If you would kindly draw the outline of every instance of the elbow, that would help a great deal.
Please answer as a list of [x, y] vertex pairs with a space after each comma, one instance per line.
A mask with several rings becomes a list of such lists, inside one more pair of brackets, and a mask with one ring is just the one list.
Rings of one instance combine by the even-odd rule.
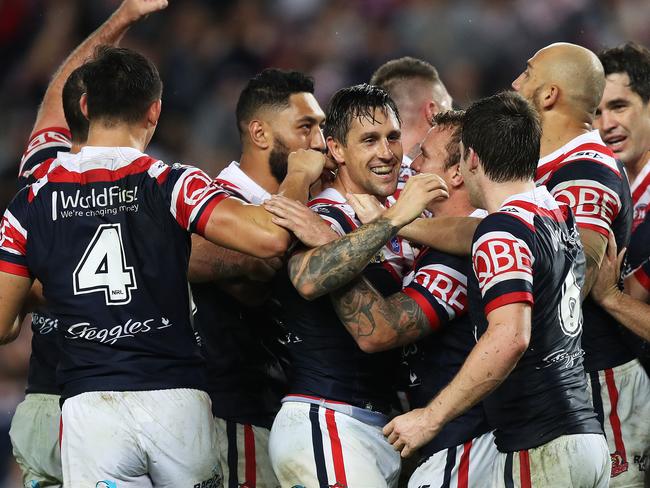
[[356, 340], [358, 346], [363, 352], [371, 354], [386, 351], [394, 348], [400, 345], [396, 334], [377, 334], [377, 329], [374, 334], [365, 336], [357, 337]]
[[312, 283], [299, 282], [292, 280], [294, 286], [299, 295], [304, 299], [308, 301], [312, 301], [322, 296], [317, 291], [316, 286]]
[[255, 257], [263, 259], [267, 259], [284, 256], [291, 244], [291, 238], [285, 231], [284, 235], [271, 234], [262, 239], [256, 247], [255, 252], [250, 254]]
[[511, 350], [513, 354], [517, 359], [521, 358], [528, 348], [530, 343], [530, 335], [520, 334], [515, 337], [513, 341]]
[[357, 339], [357, 343], [359, 348], [365, 353], [371, 354], [381, 352], [390, 349], [379, 341], [374, 340], [363, 337]]

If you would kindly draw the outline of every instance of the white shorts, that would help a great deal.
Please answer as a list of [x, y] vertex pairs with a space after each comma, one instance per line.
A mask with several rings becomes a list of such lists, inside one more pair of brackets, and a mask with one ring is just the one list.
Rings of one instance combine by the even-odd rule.
[[589, 386], [594, 408], [604, 429], [612, 464], [610, 486], [614, 488], [631, 487], [643, 488], [645, 475], [650, 469], [650, 379], [638, 360], [634, 360], [617, 367], [589, 374]]
[[467, 488], [471, 487], [482, 488], [491, 477], [498, 453], [492, 432], [489, 432], [481, 436], [458, 446], [442, 450], [434, 454], [418, 467], [409, 479], [408, 488], [442, 487], [447, 488]]
[[166, 390], [123, 392], [87, 392], [66, 400], [62, 409], [62, 423], [61, 450], [64, 484], [65, 488], [134, 488], [167, 487], [215, 488], [223, 486], [210, 400], [206, 392], [190, 389], [170, 389]]
[[386, 440], [380, 427], [369, 425], [347, 415], [318, 405], [296, 402], [284, 402], [273, 424], [269, 444], [271, 462], [276, 475], [282, 487], [292, 487], [296, 485], [308, 488], [344, 487], [349, 488], [379, 488], [396, 486], [400, 469], [400, 456]]
[[556, 488], [607, 488], [609, 484], [610, 463], [605, 438], [600, 434], [578, 434], [562, 436], [536, 448], [510, 453], [498, 453], [492, 476], [493, 488]]
[[60, 488], [62, 484], [62, 473], [59, 440], [60, 411], [58, 395], [30, 393], [26, 395], [24, 401], [19, 404], [11, 422], [10, 435], [15, 459], [22, 472], [24, 486], [37, 486], [41, 488]]
[[262, 427], [236, 423], [219, 418], [215, 418], [215, 424], [219, 446], [219, 456], [225, 487], [246, 488], [279, 488], [280, 484], [273, 471], [268, 452], [270, 431]]

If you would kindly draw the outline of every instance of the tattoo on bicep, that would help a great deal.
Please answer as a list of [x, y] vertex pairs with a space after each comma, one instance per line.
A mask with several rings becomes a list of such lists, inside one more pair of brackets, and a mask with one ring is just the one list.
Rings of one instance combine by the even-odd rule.
[[348, 235], [306, 253], [289, 268], [291, 278], [298, 288], [304, 285], [309, 284], [319, 296], [330, 292], [342, 286], [358, 275], [383, 245], [397, 233], [397, 228], [392, 225], [389, 220], [382, 218], [360, 227]]

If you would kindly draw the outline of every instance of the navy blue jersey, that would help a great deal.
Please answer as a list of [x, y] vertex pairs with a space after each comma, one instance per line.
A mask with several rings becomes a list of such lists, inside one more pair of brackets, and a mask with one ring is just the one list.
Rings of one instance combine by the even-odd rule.
[[531, 343], [514, 369], [501, 385], [484, 400], [488, 421], [495, 427], [496, 445], [501, 452], [510, 452], [538, 447], [562, 435], [582, 433], [602, 433], [589, 399], [581, 345], [581, 337], [583, 321], [580, 304], [580, 289], [584, 281], [584, 255], [572, 214], [566, 205], [559, 206], [544, 187], [537, 187], [535, 191], [509, 197], [499, 211], [486, 217], [477, 228], [472, 245], [473, 272], [470, 276], [469, 295], [472, 319], [481, 336], [489, 325], [486, 317], [493, 310], [511, 303], [528, 303], [532, 306]]
[[[267, 302], [261, 306], [252, 307], [244, 305], [223, 291], [214, 283], [192, 284], [193, 299], [197, 309], [193, 323], [202, 336], [201, 350], [206, 360], [207, 380], [207, 391], [211, 397], [213, 416], [237, 423], [254, 425], [270, 428], [280, 405], [281, 398], [286, 394], [288, 361], [286, 348], [279, 342], [284, 330], [271, 318], [278, 314], [272, 311], [272, 303]], [[242, 172], [237, 163], [233, 162], [218, 175], [216, 182], [228, 193], [248, 203], [260, 204], [271, 195]]]
[[[285, 270], [278, 275], [273, 286], [274, 298], [280, 305], [283, 314], [278, 318], [287, 329], [286, 343], [291, 357], [291, 373], [289, 393], [347, 403], [358, 407], [387, 413], [393, 400], [399, 365], [399, 351], [369, 354], [362, 351], [337, 317], [329, 296], [324, 296], [312, 301], [305, 300], [296, 292]], [[414, 251], [408, 243], [400, 238], [395, 238], [382, 248], [365, 270], [363, 275], [385, 296], [401, 291], [403, 275], [413, 267]], [[327, 189], [310, 204], [311, 208], [327, 221], [335, 231], [342, 235], [351, 232], [360, 225], [352, 209], [345, 203], [345, 199], [334, 189]]]
[[213, 208], [228, 195], [216, 186], [205, 173], [195, 168], [179, 165], [169, 166], [130, 148], [86, 147], [77, 155], [61, 154], [47, 175], [18, 193], [3, 216], [0, 238], [0, 271], [39, 278], [52, 315], [57, 316], [61, 347], [59, 370], [64, 398], [88, 391], [120, 391], [174, 388], [204, 388], [202, 361], [191, 324], [187, 275], [191, 232], [202, 233]]
[[[411, 281], [402, 291], [416, 301], [428, 318], [433, 334], [403, 348], [403, 357], [408, 369], [409, 382], [408, 395], [412, 408], [425, 407], [453, 378], [460, 369], [466, 358], [476, 343], [475, 331], [467, 311], [467, 277], [471, 270], [471, 260], [454, 256], [426, 248], [418, 258]], [[421, 457], [426, 458], [443, 449], [460, 445], [489, 431], [483, 405], [479, 403], [467, 412], [448, 423], [431, 442], [420, 449]]]
[[[60, 390], [56, 380], [56, 371], [59, 360], [59, 349], [56, 332], [58, 325], [58, 320], [48, 312], [47, 308], [40, 308], [32, 313], [32, 335], [31, 353], [26, 393], [53, 394], [59, 394]], [[46, 175], [58, 152], [68, 152], [71, 146], [70, 133], [67, 129], [53, 127], [38, 131], [31, 135], [29, 142], [21, 160], [18, 178], [19, 187], [22, 188]]]
[[[576, 138], [555, 152], [539, 161], [536, 182], [546, 186], [555, 199], [570, 206], [574, 214], [577, 227], [600, 232], [606, 239], [611, 229], [620, 248], [628, 246], [632, 219], [632, 206], [629, 186], [621, 165], [600, 138], [596, 130]], [[627, 334], [620, 324], [588, 296], [583, 303], [584, 322], [583, 345], [585, 352], [585, 367], [587, 371], [597, 371], [615, 367], [635, 358], [634, 352], [627, 343]]]

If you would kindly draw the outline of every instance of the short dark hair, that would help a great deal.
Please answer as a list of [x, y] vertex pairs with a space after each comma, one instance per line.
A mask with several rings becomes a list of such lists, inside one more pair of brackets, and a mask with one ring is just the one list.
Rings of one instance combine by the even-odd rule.
[[440, 78], [438, 72], [434, 66], [423, 60], [407, 56], [389, 61], [378, 68], [371, 77], [370, 84], [378, 86], [387, 91], [391, 92], [395, 84], [402, 80], [415, 79], [420, 79], [434, 83], [440, 83]]
[[601, 51], [598, 56], [604, 68], [605, 76], [615, 73], [626, 73], [630, 81], [630, 89], [639, 95], [645, 104], [650, 100], [650, 50], [643, 46], [633, 42], [626, 42], [625, 44], [612, 48]]
[[64, 113], [66, 121], [72, 135], [72, 140], [77, 143], [85, 143], [87, 139], [89, 123], [81, 111], [80, 104], [80, 99], [82, 95], [86, 90], [83, 78], [86, 65], [81, 65], [70, 74], [64, 85], [62, 92], [62, 100]]
[[347, 144], [347, 136], [353, 120], [357, 118], [375, 122], [375, 112], [378, 108], [386, 117], [392, 111], [400, 124], [399, 112], [393, 100], [386, 91], [376, 86], [365, 84], [361, 84], [338, 90], [331, 98], [327, 109], [324, 133], [325, 137], [330, 137], [344, 145]]
[[100, 46], [96, 51], [94, 59], [87, 63], [83, 76], [83, 82], [86, 88], [89, 120], [102, 119], [107, 122], [120, 122], [133, 123], [141, 120], [152, 103], [159, 99], [162, 93], [162, 83], [158, 71], [153, 63], [145, 57], [137, 52], [126, 48], [120, 48], [105, 46]]
[[267, 68], [249, 80], [247, 84], [242, 91], [237, 102], [236, 112], [237, 125], [241, 136], [246, 132], [245, 127], [260, 109], [270, 107], [281, 109], [289, 106], [289, 99], [291, 95], [299, 93], [314, 93], [314, 79], [298, 71], [287, 71], [274, 68]]
[[472, 147], [481, 161], [485, 174], [494, 182], [523, 181], [534, 179], [539, 158], [541, 129], [539, 115], [532, 105], [516, 92], [506, 91], [480, 100], [472, 104], [466, 111], [464, 119], [461, 138], [466, 150]]
[[452, 130], [451, 139], [446, 145], [446, 149], [448, 156], [445, 162], [445, 171], [460, 162], [460, 146], [463, 122], [465, 114], [465, 112], [461, 110], [449, 110], [444, 112], [440, 112], [433, 116], [433, 125]]

